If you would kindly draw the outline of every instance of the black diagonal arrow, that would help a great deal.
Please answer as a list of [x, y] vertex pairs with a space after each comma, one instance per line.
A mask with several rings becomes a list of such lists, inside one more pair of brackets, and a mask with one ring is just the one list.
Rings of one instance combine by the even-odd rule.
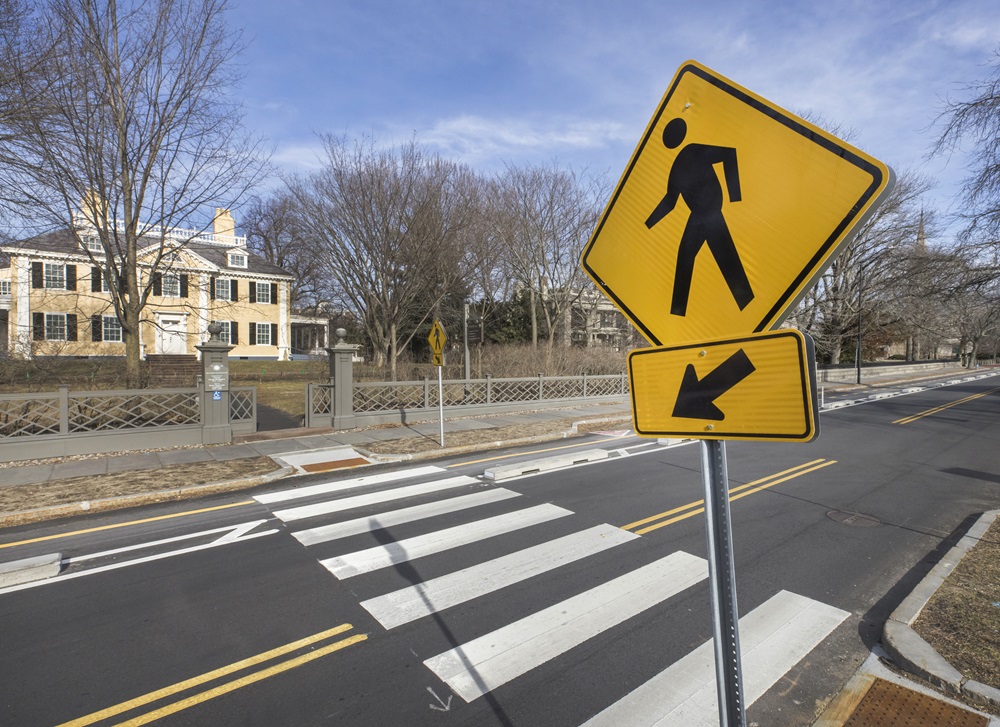
[[731, 389], [756, 370], [754, 366], [741, 348], [715, 369], [699, 380], [694, 364], [688, 364], [685, 371], [672, 415], [679, 418], [702, 419], [721, 421], [725, 419], [725, 414], [714, 404], [714, 400]]

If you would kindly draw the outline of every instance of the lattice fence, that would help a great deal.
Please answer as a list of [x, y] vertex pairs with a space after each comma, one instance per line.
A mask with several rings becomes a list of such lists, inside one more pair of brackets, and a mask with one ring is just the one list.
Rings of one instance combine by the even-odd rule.
[[6, 438], [50, 434], [74, 434], [142, 429], [152, 427], [187, 425], [201, 425], [201, 407], [198, 389], [74, 392], [64, 388], [57, 393], [49, 393], [0, 396], [0, 438]]
[[[624, 395], [628, 393], [627, 376], [620, 375], [562, 377], [540, 377], [500, 379], [451, 380], [442, 382], [443, 406], [483, 405], [585, 398]], [[439, 405], [437, 382], [426, 378], [422, 381], [375, 383], [354, 383], [353, 408], [355, 413], [362, 413], [435, 408]]]
[[230, 391], [230, 421], [235, 432], [256, 432], [257, 422], [256, 413], [257, 409], [256, 394], [256, 387], [232, 387]]

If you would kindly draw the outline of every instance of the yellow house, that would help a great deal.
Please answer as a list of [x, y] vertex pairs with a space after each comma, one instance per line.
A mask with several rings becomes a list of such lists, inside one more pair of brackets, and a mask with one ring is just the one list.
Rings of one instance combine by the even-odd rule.
[[[222, 337], [234, 346], [231, 357], [287, 360], [290, 356], [290, 287], [295, 277], [246, 249], [246, 238], [235, 234], [235, 223], [228, 210], [217, 209], [212, 232], [175, 229], [153, 231], [140, 242], [139, 276], [145, 284], [152, 268], [142, 260], [155, 255], [163, 238], [167, 252], [152, 280], [152, 293], [143, 311], [140, 346], [143, 357], [153, 354], [197, 354], [195, 346], [208, 339], [207, 326], [214, 319], [223, 324]], [[124, 335], [111, 301], [104, 269], [89, 258], [84, 245], [103, 257], [99, 239], [82, 228], [78, 237], [68, 231], [57, 231], [0, 247], [8, 259], [0, 270], [0, 344], [15, 356], [125, 356]]]

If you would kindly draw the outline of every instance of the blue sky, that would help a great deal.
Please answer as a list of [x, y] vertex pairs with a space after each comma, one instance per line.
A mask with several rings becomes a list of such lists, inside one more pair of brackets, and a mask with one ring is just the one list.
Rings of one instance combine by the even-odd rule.
[[245, 76], [241, 92], [247, 106], [247, 124], [273, 141], [277, 166], [288, 171], [305, 171], [316, 164], [319, 132], [373, 137], [382, 144], [397, 143], [411, 138], [483, 171], [500, 170], [505, 163], [550, 163], [619, 176], [679, 64], [692, 58], [784, 107], [830, 127], [854, 130], [850, 141], [900, 171], [911, 170], [940, 180], [926, 205], [948, 212], [963, 176], [963, 157], [924, 159], [935, 136], [932, 126], [946, 96], [966, 97], [963, 85], [984, 78], [1000, 41], [1000, 7], [995, 0], [758, 0], [559, 1], [545, 0], [236, 0], [230, 22], [243, 28], [250, 47], [243, 58]]

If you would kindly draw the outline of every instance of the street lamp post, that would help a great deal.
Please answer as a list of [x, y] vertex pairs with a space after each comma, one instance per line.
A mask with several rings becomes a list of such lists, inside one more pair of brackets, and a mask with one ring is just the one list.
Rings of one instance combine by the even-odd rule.
[[863, 264], [860, 268], [859, 275], [859, 289], [858, 310], [857, 333], [856, 368], [856, 382], [859, 386], [862, 382], [861, 373], [862, 341], [862, 310], [864, 283], [864, 276], [867, 265]]

